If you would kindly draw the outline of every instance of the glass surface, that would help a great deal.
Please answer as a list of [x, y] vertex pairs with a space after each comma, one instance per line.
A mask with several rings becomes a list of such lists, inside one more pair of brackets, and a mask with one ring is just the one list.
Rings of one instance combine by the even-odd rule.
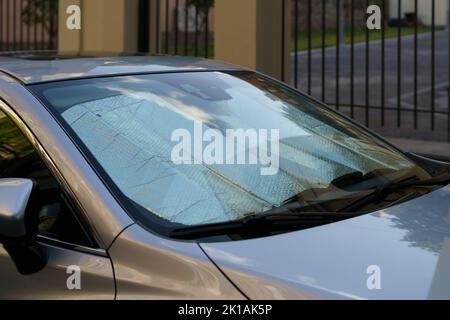
[[[190, 226], [237, 220], [249, 214], [257, 214], [279, 206], [288, 199], [303, 193], [305, 201], [320, 202], [310, 190], [329, 188], [331, 183], [340, 177], [354, 173], [366, 174], [377, 171], [377, 178], [365, 182], [365, 189], [380, 184], [380, 175], [386, 181], [395, 180], [415, 170], [416, 166], [401, 153], [338, 114], [275, 82], [253, 73], [189, 72], [131, 76], [71, 81], [42, 85], [37, 90], [42, 98], [83, 145], [122, 195], [145, 209], [147, 215], [155, 215], [167, 222]], [[231, 129], [253, 130], [258, 133], [267, 131], [266, 155], [278, 160], [276, 170], [266, 175], [261, 173], [272, 165], [262, 161], [250, 163], [249, 157], [262, 154], [261, 145], [242, 140], [232, 156], [226, 146], [226, 132]], [[190, 154], [197, 160], [190, 164], [181, 164], [173, 162], [173, 151], [181, 141], [174, 141], [173, 136], [180, 128], [192, 136]], [[223, 153], [226, 164], [198, 159], [198, 148], [205, 152], [212, 151], [206, 147], [222, 137], [225, 144], [210, 154]], [[199, 131], [213, 133], [214, 139], [197, 139]], [[342, 190], [327, 194], [327, 200], [342, 197]], [[238, 165], [236, 160], [243, 153], [248, 156], [247, 162]]]

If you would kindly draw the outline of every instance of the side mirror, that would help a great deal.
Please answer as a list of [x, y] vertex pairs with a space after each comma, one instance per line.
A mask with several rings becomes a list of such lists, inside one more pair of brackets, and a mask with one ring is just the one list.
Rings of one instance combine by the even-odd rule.
[[32, 180], [24, 179], [0, 179], [0, 241], [14, 262], [17, 268], [20, 273], [26, 275], [38, 272], [46, 266], [46, 260], [40, 246], [36, 241], [38, 226], [38, 217], [37, 213], [33, 211], [32, 198], [33, 192], [35, 185]]

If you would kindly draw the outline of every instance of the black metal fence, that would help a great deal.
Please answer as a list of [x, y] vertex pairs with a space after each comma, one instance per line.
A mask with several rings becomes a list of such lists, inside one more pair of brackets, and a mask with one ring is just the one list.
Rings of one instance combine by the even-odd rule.
[[0, 52], [35, 51], [53, 51], [57, 49], [58, 2], [58, 0], [0, 0]]
[[[141, 52], [147, 52], [149, 47], [149, 42], [154, 40], [157, 44], [156, 53], [204, 57], [210, 58], [214, 56], [213, 47], [214, 39], [213, 41], [214, 33], [210, 30], [213, 23], [213, 10], [214, 0], [208, 0], [197, 1], [189, 0], [156, 0], [156, 7], [150, 7], [149, 0], [140, 0], [139, 36], [138, 47]], [[151, 40], [148, 34], [149, 18], [145, 13], [151, 11], [152, 9], [157, 11], [156, 36], [161, 38]]]
[[[447, 15], [449, 4], [435, 0], [308, 0], [275, 0], [291, 6], [292, 35], [291, 50], [292, 78], [288, 79], [284, 74], [285, 81], [332, 106], [369, 127], [387, 136], [443, 141], [450, 141], [450, 101], [449, 97], [450, 67], [450, 35]], [[140, 52], [150, 52], [150, 41], [157, 44], [151, 51], [157, 53], [206, 57], [214, 58], [214, 0], [158, 0], [153, 5], [147, 0], [139, 0], [139, 20], [138, 47]], [[57, 0], [0, 0], [0, 51], [57, 50]], [[382, 14], [382, 28], [378, 30], [369, 30], [366, 25], [368, 5], [378, 5]], [[157, 31], [150, 33], [150, 26], [155, 24]], [[156, 17], [156, 22], [150, 20], [151, 15]], [[156, 9], [156, 15], [149, 14]], [[283, 51], [285, 46], [280, 42]]]
[[[450, 38], [447, 26], [447, 16], [442, 23], [442, 9], [447, 12], [449, 8], [436, 8], [437, 0], [414, 0], [412, 9], [408, 0], [280, 0], [285, 5], [291, 5], [292, 37], [291, 49], [292, 67], [292, 78], [285, 81], [323, 101], [369, 127], [387, 136], [445, 141], [450, 141], [450, 104], [449, 100], [450, 56]], [[214, 57], [213, 27], [214, 1], [172, 0], [158, 0], [158, 31], [157, 52], [167, 54]], [[367, 9], [371, 5], [376, 5], [381, 9], [382, 25], [381, 30], [369, 30], [366, 25], [368, 16]], [[140, 48], [145, 50], [148, 37], [144, 36]], [[279, 44], [282, 51], [285, 44]], [[438, 13], [441, 19], [435, 19]]]
[[[413, 0], [413, 7], [405, 10], [406, 0], [380, 0], [376, 1], [360, 0], [292, 0], [293, 42], [293, 85], [329, 104], [369, 127], [389, 136], [444, 141], [450, 141], [450, 101], [449, 97], [450, 61], [450, 33], [448, 29], [448, 7], [440, 7], [438, 12], [435, 0]], [[382, 14], [382, 30], [369, 30], [366, 25], [368, 16], [367, 9], [372, 4], [378, 5]]]

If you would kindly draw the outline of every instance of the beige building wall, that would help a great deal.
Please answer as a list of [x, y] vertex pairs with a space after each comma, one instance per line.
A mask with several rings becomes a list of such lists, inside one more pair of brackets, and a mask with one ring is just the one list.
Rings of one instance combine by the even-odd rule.
[[[215, 59], [258, 70], [281, 80], [290, 80], [291, 10], [291, 0], [284, 0], [284, 39], [282, 35], [283, 23], [283, 2], [278, 0], [215, 0]], [[59, 11], [59, 52], [62, 54], [99, 56], [124, 54], [137, 52], [138, 32], [138, 12], [139, 4], [138, 0], [60, 0]], [[69, 30], [66, 25], [68, 5], [78, 4], [81, 9], [81, 30]], [[157, 45], [156, 41], [151, 39], [161, 38], [155, 36], [154, 26], [150, 34], [150, 49], [153, 53]], [[154, 0], [150, 7], [155, 9]], [[281, 48], [284, 41], [284, 52]], [[154, 15], [152, 21], [157, 20]], [[157, 9], [150, 12], [156, 13]]]
[[215, 59], [257, 70], [279, 79], [290, 79], [290, 41], [291, 37], [290, 26], [290, 19], [291, 1], [285, 1], [284, 65], [282, 65], [283, 56], [282, 49], [282, 1], [260, 0], [216, 0], [215, 7]]
[[[59, 53], [64, 54], [97, 55], [114, 55], [126, 53], [132, 53], [137, 51], [138, 15], [138, 0], [60, 0], [59, 5]], [[66, 22], [68, 15], [66, 12], [68, 5], [76, 4], [81, 7], [81, 30], [69, 30], [66, 26]]]
[[59, 18], [58, 25], [58, 52], [62, 54], [71, 55], [75, 55], [80, 53], [81, 31], [75, 30], [68, 30], [66, 26], [66, 21], [68, 16], [66, 12], [67, 8], [71, 5], [76, 5], [81, 6], [81, 0], [59, 0], [58, 14]]
[[[449, 0], [435, 0], [436, 7], [435, 16], [436, 22], [436, 26], [445, 26], [448, 24], [448, 20]], [[418, 17], [420, 21], [426, 25], [430, 26], [432, 22], [432, 11], [431, 0], [418, 0]], [[402, 0], [402, 15], [404, 18], [404, 14], [408, 12], [414, 12], [414, 0]], [[390, 17], [395, 19], [398, 15], [398, 0], [390, 0]]]

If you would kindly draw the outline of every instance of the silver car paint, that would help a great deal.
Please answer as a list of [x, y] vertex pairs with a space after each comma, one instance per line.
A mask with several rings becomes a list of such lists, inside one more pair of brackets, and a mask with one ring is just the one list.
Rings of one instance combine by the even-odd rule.
[[[62, 300], [92, 299], [111, 300], [115, 298], [115, 290], [112, 266], [109, 258], [96, 255], [83, 253], [56, 246], [49, 245], [44, 243], [42, 246], [47, 257], [47, 266], [41, 271], [35, 274], [25, 276], [20, 274], [16, 271], [16, 267], [4, 249], [0, 244], [0, 300], [6, 299], [8, 300], [19, 299]], [[71, 274], [67, 273], [68, 267], [73, 265], [80, 266], [80, 282], [81, 286], [80, 290], [70, 290], [67, 283]]]
[[50, 60], [42, 60], [32, 61], [28, 60], [6, 59], [0, 57], [0, 70], [12, 75], [27, 84], [52, 81], [82, 78], [100, 76], [106, 76], [122, 74], [131, 74], [192, 71], [213, 70], [243, 70], [243, 68], [233, 66], [229, 64], [199, 58], [183, 57], [155, 56], [136, 56], [134, 57], [113, 57], [93, 58]]
[[109, 251], [114, 267], [117, 286], [117, 299], [233, 299], [241, 299], [245, 298], [210, 261], [195, 242], [183, 242], [164, 239], [144, 229], [138, 225], [133, 225], [125, 230], [114, 243]]
[[31, 180], [14, 178], [12, 179], [0, 179], [0, 216], [2, 223], [0, 226], [0, 235], [11, 237], [21, 237], [26, 235], [26, 226], [24, 221], [25, 213], [30, 196], [33, 189], [33, 183]]
[[[237, 286], [250, 298], [292, 298], [296, 299], [335, 298], [449, 298], [449, 270], [450, 262], [449, 220], [450, 186], [418, 199], [369, 215], [312, 229], [277, 236], [245, 241], [201, 244], [203, 249]], [[22, 119], [45, 149], [47, 155], [78, 199], [105, 249], [112, 243], [109, 251], [116, 271], [118, 298], [126, 299], [133, 298], [244, 298], [206, 257], [196, 243], [174, 241], [161, 238], [133, 223], [109, 192], [61, 128], [33, 96], [13, 79], [0, 73], [0, 96], [9, 103]], [[166, 68], [147, 66], [147, 56], [142, 65], [132, 67], [130, 58], [116, 58], [126, 61], [115, 66], [115, 59], [109, 58], [102, 62], [90, 59], [91, 66], [84, 70], [75, 65], [68, 71], [69, 64], [61, 62], [0, 62], [0, 68], [28, 83], [80, 77], [126, 73], [188, 70], [194, 66], [181, 68], [169, 57]], [[45, 292], [45, 283], [60, 284], [52, 274], [37, 273], [32, 283], [35, 298], [55, 296], [55, 291], [40, 296], [38, 291]], [[369, 265], [380, 265], [382, 290], [369, 290], [366, 285]], [[64, 251], [65, 262], [80, 261], [79, 251]], [[90, 287], [103, 280], [103, 272], [89, 279]], [[100, 256], [82, 253], [83, 261], [89, 266], [92, 258]], [[107, 270], [106, 262], [99, 266], [92, 263], [94, 270]], [[0, 268], [5, 268], [4, 252], [0, 252]], [[14, 274], [13, 269], [2, 269], [0, 274]], [[17, 278], [11, 276], [11, 291]], [[422, 219], [411, 219], [410, 214], [419, 215]], [[23, 298], [28, 296], [18, 292], [16, 297]]]
[[[253, 299], [296, 298], [303, 293], [307, 298], [338, 299], [450, 299], [450, 185], [421, 197], [381, 211], [348, 220], [311, 229], [270, 237], [243, 241], [219, 243], [202, 243], [202, 247], [207, 253], [245, 294]], [[370, 290], [367, 284], [370, 274], [366, 273], [369, 266], [376, 266], [380, 268], [381, 289]], [[258, 286], [258, 278], [263, 282], [264, 286]], [[290, 294], [294, 291], [298, 296]]]

